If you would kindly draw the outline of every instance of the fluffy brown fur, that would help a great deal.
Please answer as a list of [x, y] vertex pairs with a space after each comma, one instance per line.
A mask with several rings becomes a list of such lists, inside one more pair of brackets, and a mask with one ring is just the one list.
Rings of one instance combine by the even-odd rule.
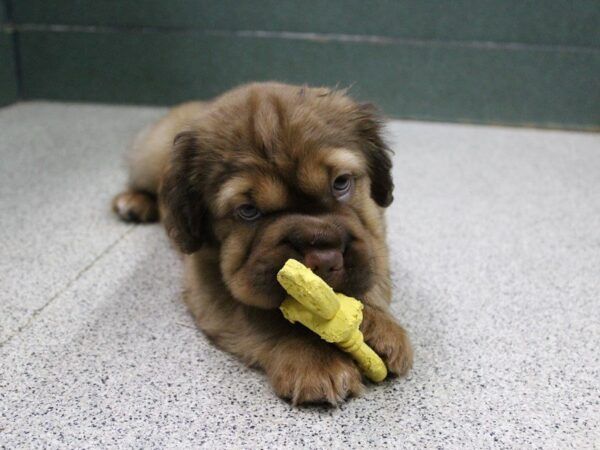
[[333, 404], [362, 392], [362, 378], [354, 362], [348, 356], [300, 326], [287, 323], [277, 308], [285, 296], [274, 275], [289, 257], [306, 262], [336, 290], [361, 299], [365, 307], [362, 329], [367, 343], [383, 356], [391, 374], [402, 375], [411, 367], [412, 353], [407, 335], [388, 310], [391, 294], [383, 211], [392, 201], [391, 161], [380, 133], [380, 125], [371, 107], [355, 103], [344, 92], [271, 83], [259, 83], [240, 87], [206, 103], [182, 104], [136, 138], [130, 157], [130, 189], [114, 197], [113, 208], [122, 219], [146, 222], [161, 218], [171, 239], [185, 255], [186, 301], [199, 326], [218, 346], [240, 357], [246, 364], [264, 369], [278, 395], [297, 403], [326, 401]]

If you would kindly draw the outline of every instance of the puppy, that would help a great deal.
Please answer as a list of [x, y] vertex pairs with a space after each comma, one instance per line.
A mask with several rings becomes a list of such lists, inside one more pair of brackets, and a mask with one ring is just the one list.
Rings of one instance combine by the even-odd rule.
[[413, 363], [409, 337], [389, 312], [391, 293], [383, 210], [393, 201], [390, 154], [380, 134], [381, 127], [370, 106], [357, 104], [342, 91], [259, 82], [234, 89], [211, 101], [188, 103], [175, 108], [136, 138], [130, 155], [130, 189], [114, 197], [113, 210], [125, 221], [149, 222], [161, 219], [171, 240], [185, 255], [185, 300], [200, 327], [216, 345], [266, 372], [276, 394], [295, 403], [324, 402], [335, 404], [350, 396], [358, 396], [363, 388], [361, 374], [350, 357], [301, 326], [288, 323], [277, 308], [286, 295], [276, 281], [276, 274], [289, 257], [302, 261], [337, 291], [363, 300], [364, 318], [361, 328], [367, 343], [382, 356], [391, 374], [404, 375]]

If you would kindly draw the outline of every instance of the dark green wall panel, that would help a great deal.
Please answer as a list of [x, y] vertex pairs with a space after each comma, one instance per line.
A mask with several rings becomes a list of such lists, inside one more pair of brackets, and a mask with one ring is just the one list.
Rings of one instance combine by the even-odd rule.
[[352, 91], [359, 99], [375, 101], [389, 115], [422, 119], [512, 124], [562, 125], [567, 127], [592, 128], [600, 124], [600, 51], [522, 50], [465, 47], [449, 45], [415, 45], [401, 44], [385, 45], [345, 42], [324, 42], [288, 39], [242, 38], [209, 36], [201, 33], [175, 33], [153, 32], [135, 33], [25, 32], [20, 35], [24, 93], [27, 97], [82, 101], [123, 102], [162, 104], [213, 96], [244, 81], [274, 79], [288, 82], [347, 86], [355, 83]]
[[15, 62], [14, 41], [14, 36], [11, 28], [8, 24], [8, 17], [6, 0], [0, 0], [0, 106], [4, 106], [17, 100], [18, 93]]
[[11, 27], [8, 24], [7, 0], [0, 0], [0, 106], [4, 106], [17, 100], [18, 94], [15, 61], [14, 42], [14, 38]]
[[[271, 79], [300, 83], [355, 85], [353, 92], [362, 99], [375, 101], [393, 116], [438, 120], [593, 128], [600, 127], [600, 0], [284, 0], [14, 0], [11, 14], [19, 32], [21, 91], [24, 97], [85, 101], [168, 104], [196, 97], [209, 97], [244, 81]], [[270, 32], [259, 37], [256, 31]]]
[[12, 35], [2, 30], [0, 25], [0, 106], [2, 106], [16, 101], [17, 97], [17, 84], [14, 60], [13, 44]]
[[431, 40], [486, 41], [534, 44], [600, 47], [600, 0], [313, 0], [142, 0], [138, 1], [116, 0], [15, 0], [14, 5], [14, 18], [17, 23], [125, 26], [180, 27], [203, 29], [236, 30], [252, 30], [360, 34]]
[[0, 25], [4, 23], [8, 22], [8, 1], [10, 0], [0, 0]]

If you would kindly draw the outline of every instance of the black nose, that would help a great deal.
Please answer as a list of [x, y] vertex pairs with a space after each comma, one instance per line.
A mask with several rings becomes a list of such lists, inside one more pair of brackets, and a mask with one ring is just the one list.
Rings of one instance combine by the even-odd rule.
[[304, 251], [304, 264], [315, 273], [326, 280], [336, 273], [342, 271], [344, 267], [344, 260], [342, 252], [338, 249], [326, 248], [328, 249], [308, 247]]

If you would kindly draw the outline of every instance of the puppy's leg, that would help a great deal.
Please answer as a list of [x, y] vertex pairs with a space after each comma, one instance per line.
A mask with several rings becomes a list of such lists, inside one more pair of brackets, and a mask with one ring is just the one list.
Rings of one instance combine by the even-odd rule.
[[131, 189], [118, 194], [113, 198], [112, 207], [113, 211], [124, 221], [129, 222], [147, 223], [157, 221], [159, 217], [157, 201], [155, 195], [139, 190]]
[[290, 400], [295, 404], [319, 402], [337, 403], [349, 396], [358, 396], [362, 390], [362, 377], [357, 367], [350, 357], [300, 325], [291, 325], [278, 310], [264, 310], [247, 306], [235, 301], [221, 290], [215, 291], [207, 280], [219, 279], [218, 256], [211, 256], [210, 252], [201, 250], [197, 254], [185, 257], [186, 273], [186, 284], [185, 301], [201, 329], [219, 347], [241, 358], [247, 365], [264, 369], [277, 395]]
[[181, 105], [169, 111], [169, 113], [155, 123], [138, 133], [132, 143], [128, 152], [128, 160], [129, 176], [128, 189], [115, 196], [112, 203], [113, 210], [123, 221], [144, 222], [153, 222], [159, 220], [159, 212], [157, 202], [157, 195], [161, 177], [166, 167], [175, 137], [178, 133], [188, 128], [190, 123], [199, 119], [206, 108], [206, 104], [201, 102], [189, 102]]
[[292, 332], [282, 338], [272, 342], [273, 346], [271, 350], [261, 356], [263, 366], [277, 395], [290, 400], [295, 404], [325, 402], [335, 405], [348, 397], [360, 395], [363, 387], [361, 375], [357, 367], [350, 357], [322, 340], [316, 336], [297, 332]]
[[123, 220], [129, 222], [156, 222], [159, 218], [159, 214], [157, 202], [157, 193], [161, 174], [166, 164], [170, 150], [170, 143], [174, 137], [162, 124], [170, 116], [166, 116], [158, 123], [143, 130], [135, 137], [128, 154], [129, 178], [128, 189], [116, 195], [112, 203], [112, 210]]
[[387, 308], [379, 308], [365, 303], [363, 314], [363, 320], [361, 327], [366, 342], [370, 346], [383, 358], [390, 373], [397, 375], [405, 375], [412, 366], [413, 358], [412, 349], [408, 335], [402, 326], [398, 324]]
[[232, 305], [226, 309], [213, 310], [210, 318], [204, 310], [197, 318], [200, 327], [219, 347], [238, 356], [249, 366], [258, 367], [265, 371], [276, 394], [296, 405], [306, 403], [328, 403], [335, 405], [348, 397], [361, 395], [362, 389], [362, 377], [356, 365], [349, 356], [298, 325], [288, 324], [280, 315], [278, 311], [259, 311], [240, 305]]

